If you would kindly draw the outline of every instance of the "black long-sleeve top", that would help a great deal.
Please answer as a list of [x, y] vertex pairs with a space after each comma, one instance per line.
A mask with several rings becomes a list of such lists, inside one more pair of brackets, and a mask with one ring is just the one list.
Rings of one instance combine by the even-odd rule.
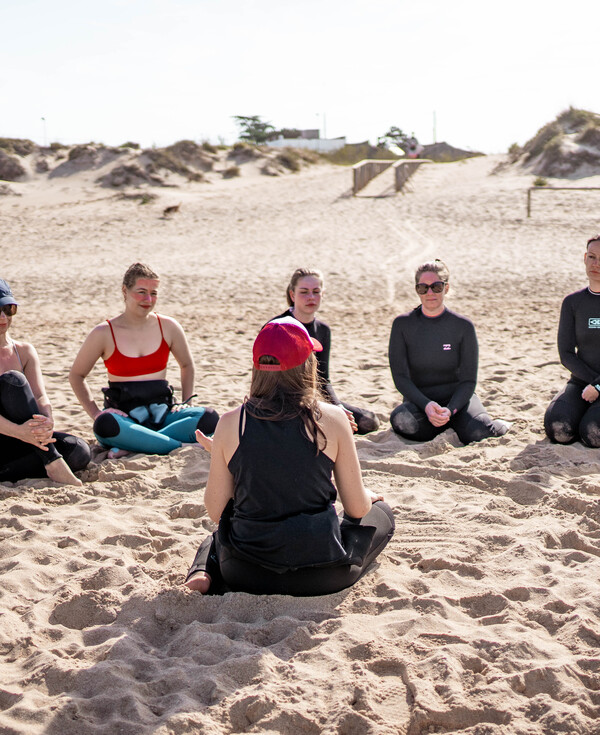
[[571, 373], [573, 381], [581, 383], [583, 387], [588, 384], [595, 385], [600, 383], [600, 294], [594, 294], [587, 287], [565, 297], [561, 309], [558, 332], [558, 349], [561, 362]]
[[398, 316], [393, 322], [389, 345], [389, 358], [391, 371], [396, 388], [401, 392], [405, 400], [413, 403], [422, 409], [432, 400], [449, 409], [453, 413], [467, 405], [475, 390], [478, 365], [478, 345], [474, 325], [470, 320], [447, 309], [438, 317], [426, 317], [419, 306], [409, 313]]
[[[341, 401], [336, 395], [329, 377], [329, 363], [331, 343], [331, 331], [329, 326], [325, 323], [315, 318], [312, 322], [307, 323], [301, 322], [308, 332], [311, 337], [319, 341], [323, 348], [321, 352], [314, 353], [317, 360], [317, 372], [322, 381], [321, 387], [325, 393], [325, 397], [334, 405], [340, 405]], [[278, 319], [291, 316], [295, 318], [294, 313], [289, 309], [273, 319]]]

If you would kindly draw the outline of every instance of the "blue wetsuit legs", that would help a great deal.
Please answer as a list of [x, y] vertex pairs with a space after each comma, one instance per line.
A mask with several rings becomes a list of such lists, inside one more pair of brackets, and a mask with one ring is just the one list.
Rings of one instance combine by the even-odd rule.
[[213, 409], [200, 407], [187, 407], [180, 410], [168, 413], [163, 421], [160, 429], [154, 430], [141, 425], [132, 419], [117, 414], [107, 413], [101, 415], [94, 421], [94, 435], [103, 446], [135, 452], [164, 455], [180, 447], [182, 443], [195, 442], [195, 432], [198, 428], [208, 435], [213, 433], [219, 416]]

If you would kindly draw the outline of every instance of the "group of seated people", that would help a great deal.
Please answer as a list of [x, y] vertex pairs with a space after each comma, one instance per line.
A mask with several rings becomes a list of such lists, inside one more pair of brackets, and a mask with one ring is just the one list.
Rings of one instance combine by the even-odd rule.
[[[94, 436], [113, 459], [130, 452], [166, 454], [187, 443], [199, 443], [212, 454], [205, 496], [206, 510], [219, 529], [201, 544], [185, 584], [205, 594], [235, 590], [301, 595], [326, 594], [352, 585], [387, 544], [394, 530], [394, 515], [381, 496], [365, 491], [352, 433], [366, 434], [380, 427], [375, 413], [339, 400], [329, 380], [330, 327], [316, 318], [323, 292], [323, 277], [318, 270], [296, 269], [285, 291], [289, 309], [263, 326], [254, 343], [251, 391], [241, 406], [219, 417], [214, 408], [193, 406], [194, 364], [184, 331], [174, 319], [155, 313], [160, 277], [147, 266], [136, 262], [125, 272], [122, 288], [124, 307], [122, 314], [96, 326], [85, 339], [69, 373], [73, 391], [93, 422]], [[392, 378], [404, 401], [391, 412], [390, 425], [399, 436], [418, 442], [429, 441], [451, 426], [464, 444], [506, 434], [510, 424], [490, 418], [475, 393], [479, 350], [473, 322], [445, 308], [444, 299], [449, 289], [449, 270], [441, 260], [424, 263], [415, 272], [415, 286], [421, 305], [394, 320], [388, 347]], [[8, 333], [18, 305], [7, 282], [0, 279], [0, 483], [45, 476], [61, 484], [82, 484], [75, 474], [90, 462], [90, 446], [79, 438], [56, 430], [34, 346], [13, 340]], [[600, 320], [594, 304], [600, 305], [600, 236], [589, 239], [584, 259], [590, 286], [564, 298], [557, 340], [561, 362], [573, 373], [566, 387], [552, 400], [545, 417], [545, 431], [552, 442], [567, 443], [577, 440], [590, 447], [600, 447], [600, 351], [596, 336]], [[101, 357], [109, 377], [100, 408], [85, 379]], [[183, 399], [178, 403], [165, 375], [171, 352], [179, 365]], [[338, 493], [344, 512], [338, 518], [333, 504]]]

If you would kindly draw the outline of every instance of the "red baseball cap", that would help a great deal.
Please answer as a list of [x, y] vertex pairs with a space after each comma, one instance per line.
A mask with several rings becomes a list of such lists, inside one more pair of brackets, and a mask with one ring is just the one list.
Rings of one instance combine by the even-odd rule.
[[[320, 352], [324, 347], [315, 339], [311, 338], [306, 328], [302, 323], [290, 316], [277, 319], [267, 323], [259, 333], [254, 343], [253, 350], [253, 364], [256, 369], [262, 371], [285, 371], [303, 364], [312, 352]], [[260, 364], [259, 359], [264, 356], [271, 356], [277, 359], [280, 364]]]

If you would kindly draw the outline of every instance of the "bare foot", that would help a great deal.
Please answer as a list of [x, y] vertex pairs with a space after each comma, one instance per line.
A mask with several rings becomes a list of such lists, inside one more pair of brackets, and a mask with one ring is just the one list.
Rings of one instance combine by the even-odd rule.
[[120, 449], [110, 449], [107, 455], [107, 459], [117, 459], [128, 456], [132, 453], [128, 451]]
[[46, 465], [45, 467], [48, 477], [55, 482], [67, 485], [82, 486], [82, 481], [77, 478], [71, 471], [64, 459], [61, 457]]
[[184, 584], [190, 589], [205, 594], [209, 590], [211, 582], [210, 576], [205, 571], [198, 571], [191, 576]]

